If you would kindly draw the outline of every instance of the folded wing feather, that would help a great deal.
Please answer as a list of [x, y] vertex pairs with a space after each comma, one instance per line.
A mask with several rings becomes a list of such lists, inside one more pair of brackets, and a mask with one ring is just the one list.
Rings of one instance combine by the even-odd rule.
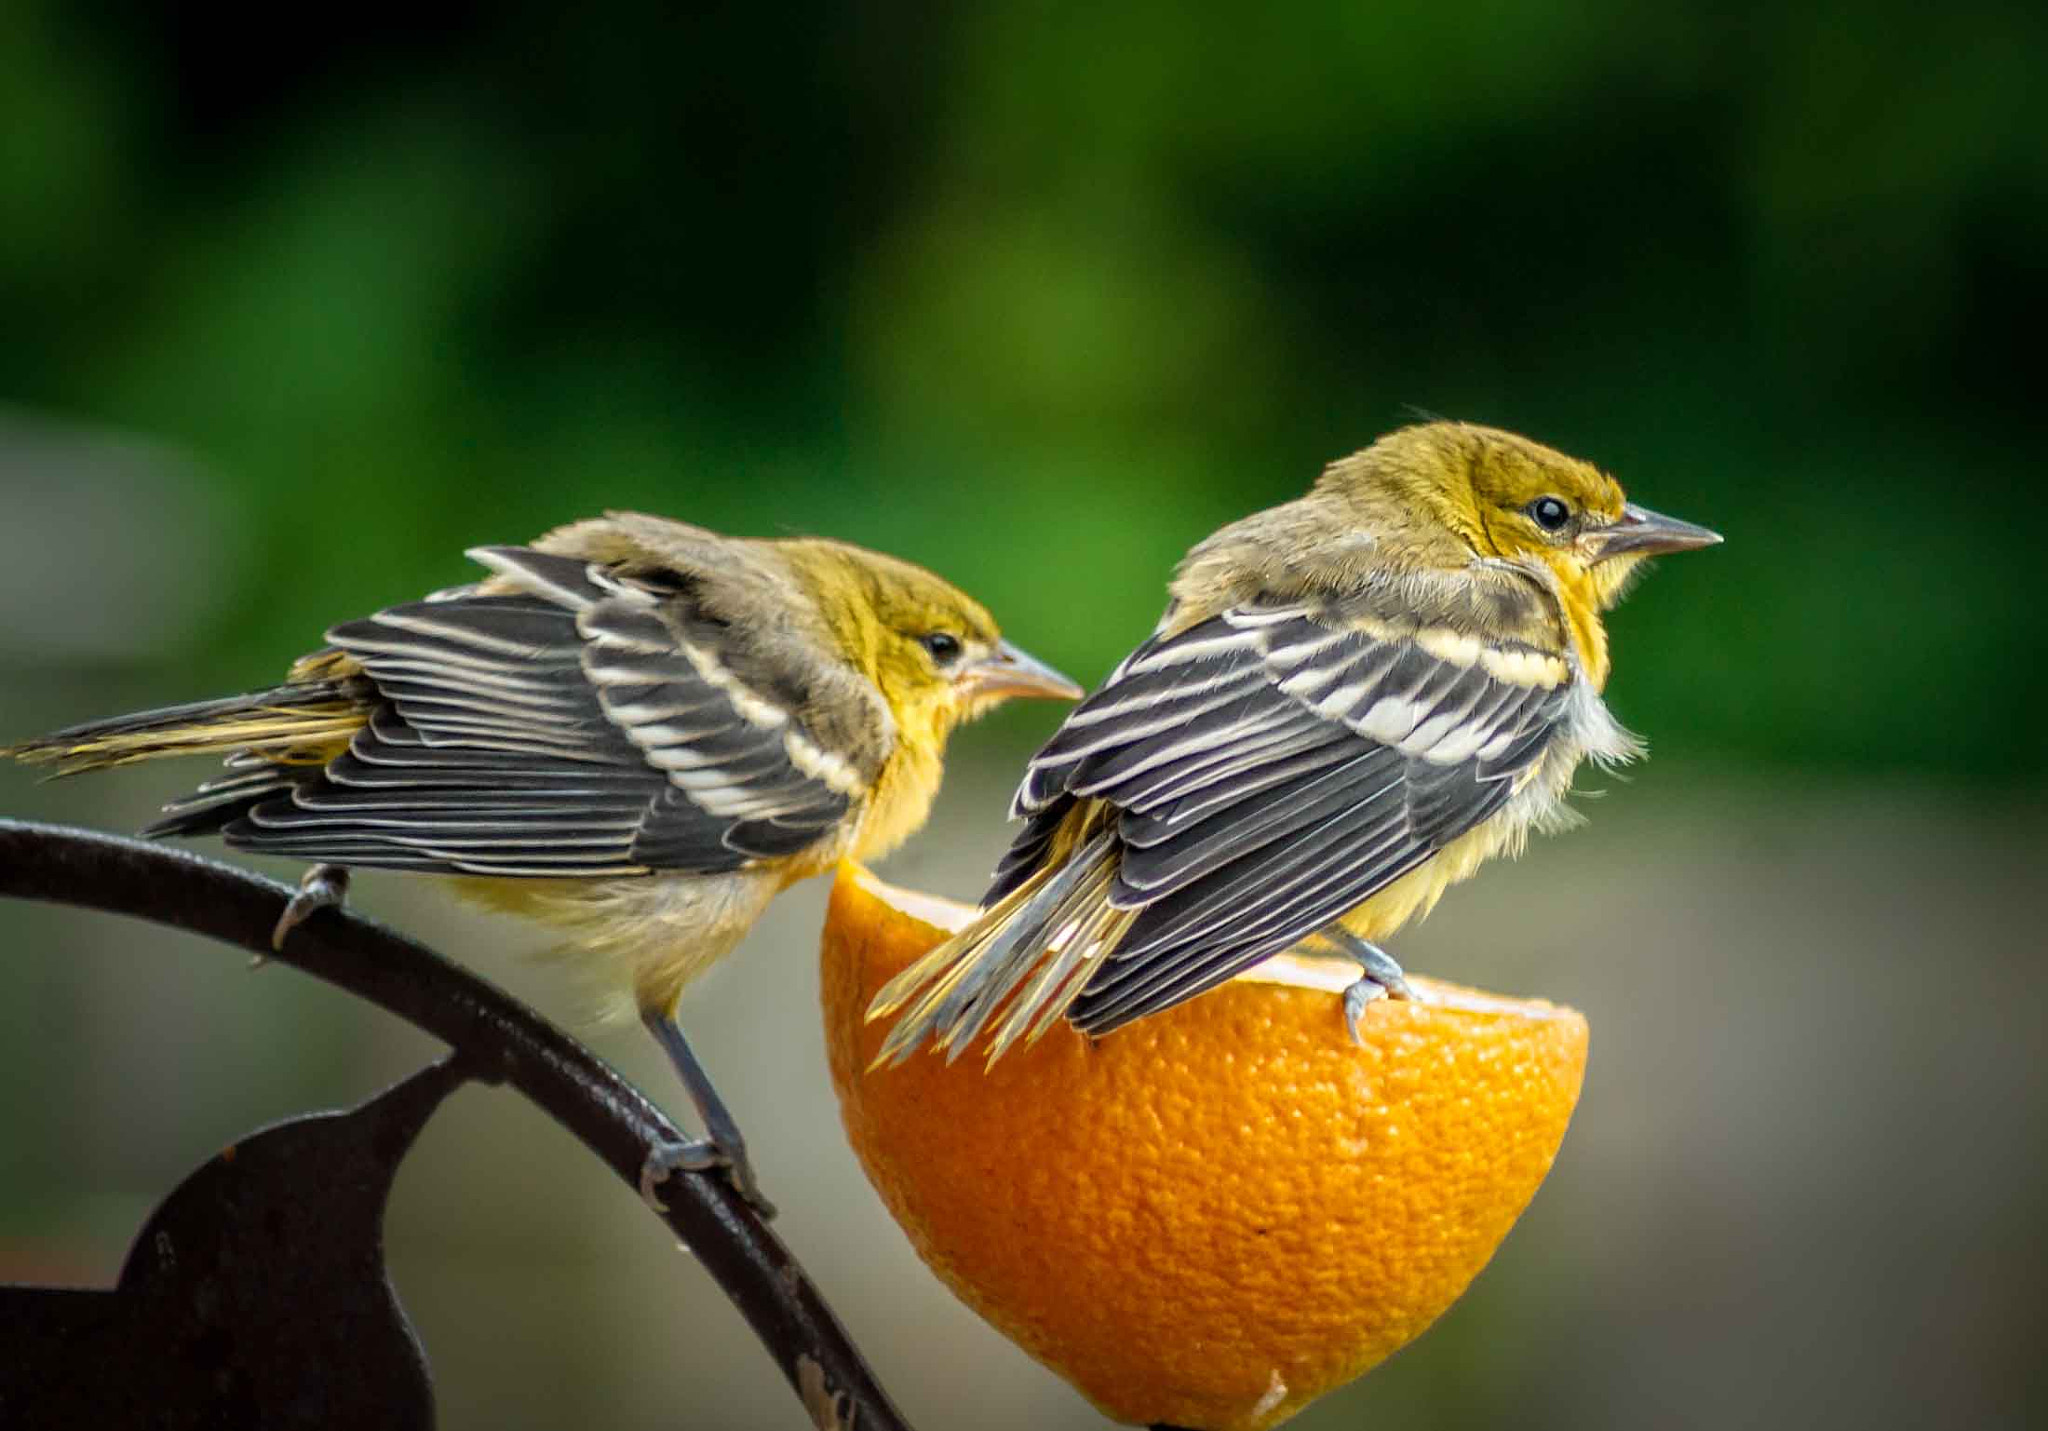
[[694, 619], [687, 583], [650, 589], [600, 564], [525, 548], [485, 548], [473, 553], [497, 578], [335, 627], [328, 640], [362, 666], [381, 700], [349, 748], [317, 777], [258, 803], [224, 829], [231, 844], [311, 860], [494, 876], [630, 875], [665, 870], [716, 873], [805, 850], [840, 823], [862, 788], [856, 773], [805, 729], [798, 713], [734, 675], [720, 659], [722, 622]]
[[1137, 913], [1079, 990], [1067, 1013], [1076, 1026], [1096, 1034], [1185, 1000], [1319, 931], [1499, 811], [1541, 761], [1567, 721], [1570, 673], [1540, 652], [1502, 649], [1491, 660], [1476, 641], [1349, 628], [1324, 609], [1293, 607], [1242, 607], [1140, 647], [1035, 758], [1018, 793], [1015, 810], [1028, 821], [983, 901], [989, 907], [1031, 878], [1054, 846], [1061, 825], [1090, 800], [1107, 808], [1118, 847], [1116, 876], [1104, 895], [1110, 907]]

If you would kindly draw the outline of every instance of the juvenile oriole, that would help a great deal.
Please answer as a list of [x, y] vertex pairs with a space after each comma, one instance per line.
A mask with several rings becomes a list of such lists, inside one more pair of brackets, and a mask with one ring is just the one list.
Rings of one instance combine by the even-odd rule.
[[1376, 944], [1495, 854], [1519, 852], [1529, 831], [1568, 824], [1567, 791], [1580, 760], [1627, 762], [1642, 750], [1601, 701], [1611, 662], [1603, 621], [1645, 556], [1717, 544], [1716, 533], [1630, 505], [1616, 482], [1592, 466], [1505, 431], [1436, 421], [1400, 430], [1327, 468], [1307, 496], [1224, 527], [1183, 559], [1159, 626], [1067, 719], [1029, 766], [1011, 813], [1026, 824], [998, 868], [976, 921], [881, 989], [868, 1016], [898, 1014], [877, 1062], [904, 1058], [928, 1038], [954, 1058], [990, 1028], [989, 1061], [1065, 1019], [1094, 1036], [1194, 997], [1278, 952], [1315, 938], [1363, 966], [1342, 1002], [1352, 1036], [1371, 999], [1408, 993], [1399, 965]]
[[574, 948], [626, 988], [695, 1100], [707, 1136], [668, 1151], [642, 1176], [645, 1194], [674, 1167], [726, 1166], [749, 1197], [761, 1201], [742, 1138], [676, 1024], [677, 999], [690, 979], [735, 946], [779, 891], [846, 858], [878, 858], [922, 825], [939, 786], [944, 745], [953, 726], [1012, 696], [1078, 698], [1081, 688], [1002, 639], [991, 614], [960, 590], [913, 564], [830, 540], [739, 540], [659, 517], [620, 513], [559, 528], [529, 545], [473, 549], [488, 578], [337, 626], [272, 689], [79, 725], [5, 751], [68, 773], [175, 755], [227, 752], [229, 773], [168, 806], [148, 836], [222, 835], [230, 846], [316, 862], [276, 929], [275, 943], [316, 908], [343, 898], [349, 866], [455, 875], [471, 896], [567, 928]]

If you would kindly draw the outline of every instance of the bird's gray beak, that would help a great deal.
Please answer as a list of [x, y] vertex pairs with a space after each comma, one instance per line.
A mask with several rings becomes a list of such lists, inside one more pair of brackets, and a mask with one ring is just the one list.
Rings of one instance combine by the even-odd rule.
[[1591, 549], [1591, 559], [1596, 562], [1619, 556], [1644, 556], [1702, 548], [1722, 543], [1723, 537], [1710, 529], [1657, 513], [1631, 503], [1626, 505], [1619, 521], [1607, 527], [1588, 533], [1586, 540]]
[[956, 678], [956, 683], [964, 690], [978, 697], [1017, 697], [1077, 700], [1086, 692], [1069, 678], [1006, 641], [1001, 641], [986, 657], [963, 668]]

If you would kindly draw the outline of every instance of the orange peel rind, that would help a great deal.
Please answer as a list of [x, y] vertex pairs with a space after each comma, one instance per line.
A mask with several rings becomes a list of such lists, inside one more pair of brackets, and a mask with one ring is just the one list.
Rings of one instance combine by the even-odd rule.
[[849, 1138], [872, 1183], [925, 1262], [969, 1306], [1119, 1421], [1225, 1431], [1261, 1431], [1379, 1363], [1441, 1316], [1489, 1259], [1550, 1169], [1581, 1087], [1589, 1031], [1576, 1010], [1410, 977], [1416, 1001], [1375, 1001], [1361, 1020], [1362, 1047], [1347, 1036], [1339, 995], [1358, 974], [1348, 962], [1283, 955], [1208, 994], [1092, 1043], [1064, 1025], [986, 1071], [973, 1053], [953, 1063], [923, 1051], [899, 1067], [868, 1070], [887, 1026], [864, 1019], [875, 989], [971, 915], [966, 906], [895, 888], [848, 864], [836, 878], [822, 946], [823, 1000], [831, 1068]]

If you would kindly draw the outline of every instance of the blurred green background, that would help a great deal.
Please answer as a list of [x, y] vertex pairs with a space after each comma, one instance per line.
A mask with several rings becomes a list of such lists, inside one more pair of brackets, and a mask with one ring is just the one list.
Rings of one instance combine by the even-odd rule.
[[[2036, 1342], [2048, 1193], [2039, 917], [2048, 834], [2048, 628], [2032, 535], [2047, 418], [2032, 371], [2048, 306], [2048, 18], [2022, 5], [1359, 4], [871, 7], [352, 8], [297, 36], [170, 8], [14, 0], [0, 63], [0, 737], [267, 681], [330, 622], [469, 577], [460, 553], [608, 507], [642, 507], [744, 534], [823, 533], [894, 550], [971, 586], [1025, 646], [1091, 682], [1149, 627], [1179, 552], [1222, 521], [1297, 493], [1325, 462], [1422, 410], [1505, 425], [1600, 462], [1648, 504], [1722, 529], [1725, 548], [1665, 563], [1616, 618], [1615, 711], [1653, 740], [1655, 760], [1589, 807], [1593, 827], [1487, 875], [1394, 948], [1411, 969], [1577, 1003], [1595, 1027], [1589, 1087], [1553, 1177], [1493, 1266], [1435, 1331], [1300, 1426], [2023, 1425], [2048, 1405]], [[286, 969], [250, 976], [222, 949], [80, 914], [0, 906], [0, 1280], [109, 1281], [140, 1218], [186, 1169], [261, 1120], [360, 1098], [421, 1062], [428, 1042]], [[395, 1275], [436, 1360], [444, 1425], [790, 1426], [798, 1410], [733, 1314], [620, 1187], [510, 1094], [466, 1091], [430, 1129], [393, 1206]], [[1092, 1412], [926, 1278], [844, 1151], [818, 1045], [814, 889], [794, 895], [685, 1009], [785, 1212], [783, 1230], [919, 1425], [1092, 1426]], [[960, 737], [936, 826], [887, 867], [891, 878], [970, 898], [1001, 846], [1005, 787], [1054, 712], [1013, 710]], [[373, 875], [358, 897], [583, 1029], [583, 994], [531, 954], [546, 938]], [[159, 768], [49, 787], [0, 769], [0, 812], [129, 829], [204, 771]], [[602, 1052], [679, 1105], [639, 1034], [591, 1032]]]

